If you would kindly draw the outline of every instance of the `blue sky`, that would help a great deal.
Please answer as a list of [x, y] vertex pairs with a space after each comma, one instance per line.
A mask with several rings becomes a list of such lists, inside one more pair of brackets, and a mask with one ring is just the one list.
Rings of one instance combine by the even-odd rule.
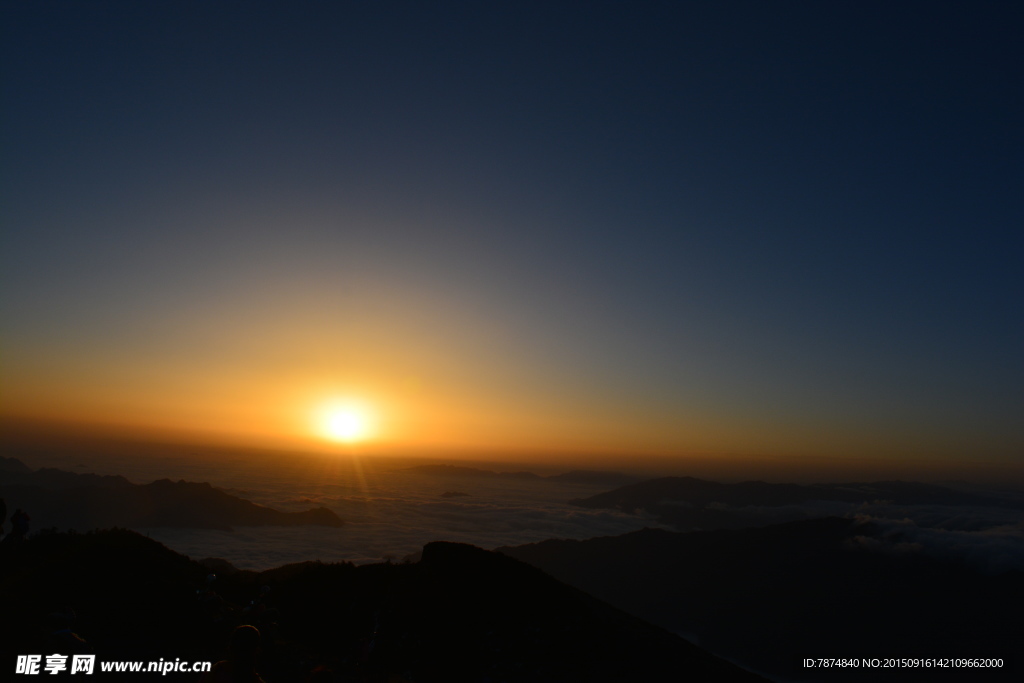
[[[184, 395], [190, 384], [160, 375], [202, 373], [193, 390], [217, 394], [208, 377], [229, 365], [225, 378], [324, 372], [363, 386], [392, 371], [427, 383], [453, 415], [472, 402], [487, 416], [469, 432], [494, 434], [495, 445], [538, 445], [508, 435], [531, 430], [567, 447], [586, 448], [590, 421], [621, 424], [602, 438], [621, 450], [708, 451], [1019, 458], [1024, 450], [1024, 331], [1022, 269], [1021, 8], [1013, 3], [732, 2], [358, 3], [5, 3], [3, 10], [3, 296], [0, 308], [8, 391], [1, 407], [7, 413], [83, 414], [93, 386], [104, 384], [106, 412], [146, 400], [140, 392]], [[157, 404], [132, 419], [161, 421]]]

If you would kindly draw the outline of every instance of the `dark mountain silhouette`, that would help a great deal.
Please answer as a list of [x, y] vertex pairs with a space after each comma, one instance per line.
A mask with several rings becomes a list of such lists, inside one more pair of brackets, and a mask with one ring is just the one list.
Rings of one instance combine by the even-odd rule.
[[[687, 477], [665, 477], [623, 486], [614, 490], [569, 502], [580, 507], [615, 509], [631, 513], [648, 513], [680, 530], [705, 530], [767, 525], [835, 514], [844, 506], [882, 501], [897, 505], [973, 505], [1024, 508], [1021, 502], [964, 492], [922, 483], [897, 481], [808, 485], [785, 483], [776, 484], [757, 481], [727, 484]], [[813, 507], [809, 503], [830, 503], [839, 505]]]
[[[73, 628], [100, 660], [221, 659], [230, 630], [239, 623], [254, 623], [263, 633], [264, 647], [259, 667], [267, 681], [302, 681], [315, 666], [329, 669], [323, 681], [572, 681], [605, 682], [674, 680], [750, 682], [765, 680], [713, 656], [664, 630], [632, 617], [515, 559], [462, 544], [432, 543], [424, 547], [419, 563], [366, 565], [301, 563], [259, 573], [236, 571], [208, 580], [209, 569], [131, 531], [113, 530], [85, 534], [51, 533], [0, 547], [0, 583], [17, 589], [5, 592], [0, 639], [3, 666], [12, 665], [16, 653], [51, 652], [48, 637], [52, 613], [74, 614]], [[196, 675], [170, 675], [165, 679], [195, 681]]]
[[234, 526], [300, 525], [342, 526], [343, 522], [333, 511], [322, 507], [300, 512], [283, 512], [233, 496], [206, 483], [160, 480], [144, 485], [134, 484], [122, 477], [74, 473], [45, 468], [35, 471], [11, 467], [0, 471], [0, 496], [6, 499], [10, 507], [20, 507], [30, 512], [34, 529], [53, 527], [84, 530], [116, 526], [134, 528], [173, 527], [229, 529]]
[[[1024, 609], [1024, 572], [1014, 570], [984, 576], [962, 562], [930, 556], [876, 525], [838, 518], [826, 518], [755, 528], [682, 533], [650, 528], [620, 536], [577, 541], [553, 540], [501, 550], [497, 551], [527, 562], [569, 584], [651, 622], [694, 638], [703, 647], [758, 671], [787, 680], [856, 681], [881, 679], [897, 681], [970, 680], [1019, 680], [1020, 615]], [[830, 669], [826, 674], [801, 667], [803, 657], [1003, 657], [1006, 669], [965, 671]]]
[[14, 458], [0, 456], [0, 473], [30, 473], [32, 470], [19, 460]]

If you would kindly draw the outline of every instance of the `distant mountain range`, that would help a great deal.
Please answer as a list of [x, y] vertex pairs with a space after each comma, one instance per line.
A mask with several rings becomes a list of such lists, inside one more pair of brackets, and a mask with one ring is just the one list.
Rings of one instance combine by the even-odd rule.
[[404, 471], [433, 476], [477, 478], [490, 478], [533, 481], [544, 480], [569, 483], [580, 483], [613, 486], [636, 481], [635, 477], [617, 472], [585, 470], [575, 470], [560, 474], [544, 476], [528, 471], [499, 472], [471, 467], [440, 464], [413, 466]]
[[[303, 563], [263, 572], [228, 571], [213, 580], [206, 567], [133, 532], [118, 530], [85, 534], [47, 533], [17, 544], [0, 544], [0, 584], [17, 589], [5, 591], [0, 639], [0, 663], [13, 667], [16, 654], [64, 652], [69, 639], [53, 629], [71, 627], [97, 659], [156, 661], [159, 657], [214, 661], [224, 657], [230, 631], [239, 623], [255, 624], [264, 634], [259, 672], [268, 681], [406, 681], [449, 683], [503, 681], [617, 683], [627, 681], [685, 680], [706, 683], [762, 683], [766, 680], [712, 655], [665, 630], [628, 615], [515, 559], [463, 544], [431, 543], [424, 547], [419, 563], [366, 565]], [[160, 680], [195, 682], [197, 675], [170, 674]]]
[[913, 482], [893, 481], [808, 485], [755, 481], [727, 484], [687, 477], [665, 477], [626, 485], [608, 492], [570, 501], [573, 505], [596, 509], [614, 509], [630, 513], [646, 513], [680, 530], [704, 530], [760, 526], [844, 513], [858, 504], [884, 502], [894, 505], [924, 505], [1009, 507], [1015, 509], [1024, 509], [1021, 501], [963, 492], [939, 486]]
[[[875, 524], [840, 518], [824, 518], [756, 528], [683, 533], [651, 528], [619, 536], [578, 541], [553, 540], [496, 551], [527, 562], [565, 582], [630, 613], [688, 637], [717, 654], [784, 681], [849, 681], [1022, 680], [1020, 615], [1024, 612], [1024, 572], [1014, 569], [984, 576], [964, 562], [926, 552], [909, 538]], [[960, 671], [925, 669], [874, 670], [830, 668], [827, 672], [803, 667], [803, 657], [955, 657], [1004, 658], [1003, 669]], [[992, 537], [1003, 552], [1020, 552], [1020, 539]], [[951, 533], [951, 543], [967, 543], [961, 534]]]
[[5, 499], [9, 511], [22, 507], [31, 516], [33, 529], [48, 528], [87, 530], [97, 528], [122, 527], [141, 529], [156, 527], [174, 527], [229, 530], [235, 526], [300, 525], [341, 526], [345, 523], [331, 510], [321, 507], [299, 512], [283, 512], [231, 495], [208, 484], [164, 479], [143, 485], [134, 484], [123, 477], [75, 473], [47, 468], [34, 471], [12, 457], [0, 460], [0, 498]]

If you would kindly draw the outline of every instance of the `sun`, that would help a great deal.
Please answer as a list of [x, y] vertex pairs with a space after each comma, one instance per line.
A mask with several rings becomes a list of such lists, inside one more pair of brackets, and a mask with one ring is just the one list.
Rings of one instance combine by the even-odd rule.
[[371, 412], [366, 406], [352, 402], [330, 404], [321, 409], [317, 419], [317, 431], [322, 437], [332, 441], [346, 443], [354, 443], [367, 440], [373, 436], [373, 421]]

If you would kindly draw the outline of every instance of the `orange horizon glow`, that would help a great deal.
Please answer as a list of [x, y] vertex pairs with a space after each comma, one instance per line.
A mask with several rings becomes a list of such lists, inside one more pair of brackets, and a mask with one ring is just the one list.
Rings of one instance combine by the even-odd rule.
[[959, 480], [984, 484], [1024, 485], [1019, 468], [1011, 459], [992, 459], [967, 463], [948, 457], [909, 458], [832, 456], [820, 457], [782, 453], [742, 453], [679, 451], [671, 453], [635, 450], [511, 448], [487, 444], [415, 445], [372, 439], [362, 442], [333, 441], [317, 433], [308, 419], [305, 440], [267, 439], [245, 439], [236, 434], [147, 428], [109, 423], [57, 422], [0, 415], [0, 444], [17, 457], [19, 451], [63, 452], [80, 454], [121, 452], [140, 457], [178, 453], [183, 455], [233, 453], [243, 457], [279, 459], [283, 462], [305, 457], [327, 457], [383, 458], [383, 462], [418, 460], [429, 462], [461, 462], [471, 466], [508, 471], [562, 472], [575, 469], [615, 470], [650, 476], [689, 476], [718, 481], [760, 480], [781, 482], [832, 483], [840, 481], [921, 480], [936, 482]]
[[[75, 425], [88, 431], [147, 435], [174, 441], [332, 452], [339, 446], [358, 446], [361, 453], [474, 454], [482, 458], [532, 454], [557, 460], [627, 461], [637, 457], [660, 460], [695, 458], [728, 461], [739, 458], [833, 460], [871, 457], [896, 462], [956, 456], [908, 439], [902, 443], [892, 435], [879, 434], [846, 440], [846, 448], [828, 448], [831, 435], [827, 430], [805, 432], [797, 438], [782, 429], [738, 430], [735, 422], [691, 419], [663, 420], [637, 418], [629, 419], [594, 404], [565, 408], [560, 413], [529, 412], [504, 403], [462, 401], [456, 396], [436, 394], [428, 401], [413, 401], [408, 396], [362, 391], [343, 394], [373, 396], [367, 399], [331, 399], [332, 393], [307, 387], [303, 390], [270, 390], [274, 400], [264, 400], [253, 390], [246, 405], [240, 397], [226, 406], [191, 406], [209, 409], [209, 415], [162, 410], [141, 400], [120, 402], [115, 410], [99, 410], [106, 405], [72, 406], [71, 402], [49, 402], [49, 411], [25, 404], [15, 412], [8, 401], [0, 412], [0, 419], [36, 421]], [[885, 440], [904, 446], [897, 452], [883, 449]]]
[[[361, 452], [470, 450], [479, 453], [518, 452], [673, 457], [692, 452], [713, 456], [783, 454], [796, 457], [887, 457], [902, 459], [984, 452], [987, 458], [1009, 457], [1020, 448], [1006, 433], [972, 433], [969, 425], [958, 433], [953, 425], [934, 428], [866, 420], [856, 414], [826, 416], [762, 415], [748, 403], [732, 404], [689, 387], [674, 394], [641, 391], [582, 372], [531, 348], [529, 339], [500, 319], [472, 317], [459, 306], [456, 293], [406, 289], [397, 292], [367, 281], [360, 289], [368, 292], [342, 316], [330, 317], [323, 312], [332, 308], [309, 293], [253, 284], [246, 297], [216, 296], [166, 322], [163, 332], [128, 346], [77, 343], [62, 339], [14, 349], [7, 356], [0, 402], [0, 416], [92, 424], [105, 428], [196, 435], [196, 440], [328, 451], [358, 445]], [[347, 400], [363, 406], [363, 415], [324, 415], [327, 406]]]

